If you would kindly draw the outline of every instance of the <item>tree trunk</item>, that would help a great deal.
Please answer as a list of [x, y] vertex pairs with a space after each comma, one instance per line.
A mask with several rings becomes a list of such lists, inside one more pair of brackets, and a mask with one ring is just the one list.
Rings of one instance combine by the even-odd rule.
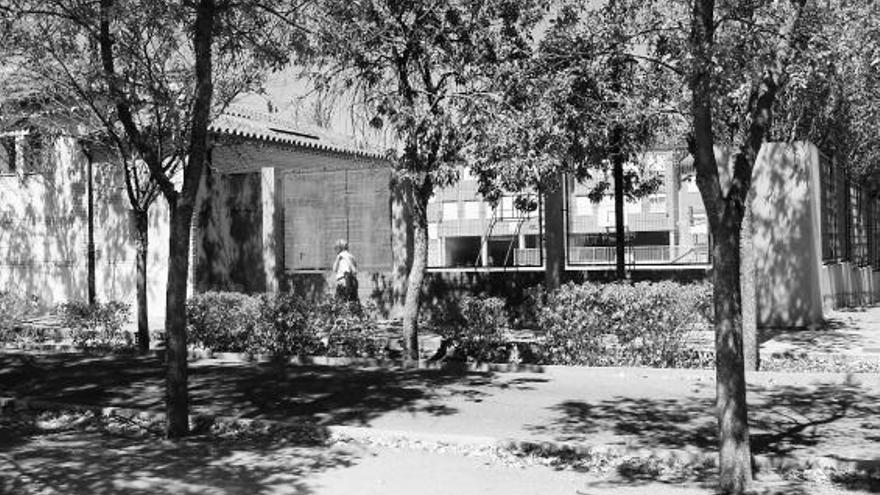
[[624, 206], [623, 163], [623, 157], [619, 151], [622, 137], [620, 128], [614, 130], [614, 145], [618, 151], [614, 153], [613, 160], [614, 196], [615, 206], [615, 238], [616, 268], [615, 273], [617, 281], [626, 279], [625, 255], [626, 241], [625, 235]]
[[86, 152], [87, 162], [86, 178], [87, 196], [87, 290], [88, 304], [93, 307], [96, 302], [96, 255], [94, 237], [94, 205], [93, 160], [91, 152]]
[[166, 299], [167, 370], [166, 377], [166, 406], [167, 414], [166, 433], [169, 438], [178, 438], [188, 434], [188, 414], [186, 309], [187, 281], [189, 273], [189, 253], [192, 218], [205, 162], [209, 159], [208, 146], [208, 130], [213, 92], [212, 53], [216, 7], [214, 0], [200, 0], [197, 7], [193, 36], [195, 59], [196, 92], [192, 110], [191, 131], [187, 162], [183, 170], [183, 182], [180, 194], [167, 195], [171, 214], [171, 230], [169, 244], [169, 263]]
[[149, 351], [150, 341], [148, 314], [147, 281], [148, 235], [148, 211], [134, 210], [133, 214], [136, 233], [136, 270], [137, 274], [136, 285], [137, 313], [137, 340], [139, 352], [144, 355]]
[[413, 252], [413, 223], [411, 219], [411, 206], [408, 201], [411, 196], [408, 183], [395, 178], [391, 183], [392, 259], [391, 291], [389, 299], [389, 316], [395, 319], [403, 317], [408, 279], [412, 264]]
[[745, 371], [757, 371], [760, 365], [759, 346], [757, 331], [757, 319], [755, 273], [755, 262], [752, 225], [751, 224], [751, 206], [748, 199], [745, 204], [741, 232], [741, 282], [743, 349]]
[[545, 275], [545, 285], [548, 290], [554, 290], [560, 287], [565, 260], [564, 211], [564, 191], [565, 183], [560, 175], [557, 188], [546, 192], [544, 198], [544, 208], [545, 212], [544, 219]]
[[747, 490], [752, 478], [747, 413], [742, 334], [740, 287], [740, 236], [741, 216], [732, 210], [737, 209], [728, 204], [714, 229], [713, 270], [716, 343], [716, 403], [719, 426], [719, 459], [721, 492], [727, 494], [742, 494]]
[[189, 409], [187, 379], [186, 297], [189, 262], [189, 249], [192, 208], [187, 205], [178, 205], [171, 203], [171, 228], [169, 244], [169, 260], [166, 302], [166, 409], [167, 416], [166, 433], [168, 438], [179, 438], [188, 434], [188, 419]]
[[405, 360], [408, 364], [419, 363], [418, 323], [422, 285], [426, 273], [428, 257], [427, 204], [426, 199], [421, 198], [419, 194], [412, 194], [413, 246], [413, 256], [407, 283], [403, 315], [403, 334], [405, 346]]

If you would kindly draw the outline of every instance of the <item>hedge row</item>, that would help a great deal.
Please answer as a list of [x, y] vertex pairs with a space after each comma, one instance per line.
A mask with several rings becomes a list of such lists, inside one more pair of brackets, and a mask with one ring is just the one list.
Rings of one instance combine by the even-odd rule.
[[311, 301], [292, 294], [268, 294], [252, 295], [230, 292], [206, 292], [193, 297], [187, 302], [189, 342], [216, 352], [241, 352], [253, 354], [269, 354], [274, 356], [317, 355], [357, 357], [380, 357], [385, 351], [375, 322], [360, 308], [334, 298]]

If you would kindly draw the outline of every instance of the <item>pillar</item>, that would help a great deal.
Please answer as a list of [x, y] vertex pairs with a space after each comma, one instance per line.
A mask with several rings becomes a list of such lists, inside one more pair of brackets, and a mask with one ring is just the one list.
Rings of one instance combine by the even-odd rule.
[[283, 246], [279, 241], [276, 209], [280, 196], [277, 192], [278, 188], [274, 167], [262, 167], [261, 172], [261, 187], [260, 192], [262, 219], [262, 233], [261, 237], [262, 243], [262, 256], [265, 286], [265, 291], [269, 293], [276, 293], [279, 289], [279, 281], [278, 272], [281, 267], [278, 262], [279, 252], [283, 252]]

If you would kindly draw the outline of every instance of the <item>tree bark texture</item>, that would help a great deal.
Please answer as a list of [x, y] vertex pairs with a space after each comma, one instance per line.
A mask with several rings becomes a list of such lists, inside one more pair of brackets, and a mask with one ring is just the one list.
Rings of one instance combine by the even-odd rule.
[[148, 211], [133, 210], [136, 240], [136, 289], [137, 311], [137, 339], [138, 349], [141, 354], [145, 354], [149, 351], [150, 341], [148, 314], [147, 279], [148, 249], [149, 245], [148, 230]]
[[167, 438], [181, 438], [189, 433], [188, 418], [189, 411], [188, 390], [186, 311], [187, 278], [189, 263], [189, 248], [192, 207], [171, 203], [170, 207], [171, 213], [171, 229], [169, 243], [169, 260], [166, 299], [166, 410], [167, 417], [166, 432]]
[[559, 186], [555, 189], [547, 191], [544, 196], [544, 207], [545, 211], [544, 220], [545, 276], [544, 284], [548, 290], [558, 289], [561, 285], [562, 274], [565, 264], [565, 247], [564, 224], [565, 220], [564, 209], [564, 191], [565, 183], [560, 175]]
[[719, 429], [720, 485], [722, 493], [741, 494], [747, 490], [752, 479], [746, 397], [742, 333], [740, 286], [740, 230], [741, 218], [733, 208], [727, 208], [713, 235], [716, 241], [713, 251], [713, 270], [716, 343], [716, 403]]
[[186, 310], [187, 282], [189, 271], [189, 252], [193, 212], [204, 166], [208, 158], [208, 130], [213, 92], [212, 61], [212, 51], [216, 6], [214, 0], [200, 0], [197, 9], [194, 30], [196, 93], [192, 111], [192, 122], [188, 157], [183, 173], [183, 184], [179, 195], [171, 194], [169, 200], [171, 215], [171, 233], [170, 237], [168, 283], [166, 295], [166, 333], [167, 337], [166, 402], [167, 416], [166, 433], [169, 438], [178, 438], [189, 434], [188, 415]]
[[625, 256], [626, 240], [624, 209], [623, 157], [619, 151], [620, 149], [619, 145], [622, 138], [622, 131], [617, 127], [614, 131], [614, 139], [617, 150], [613, 157], [614, 200], [615, 202], [615, 251], [616, 267], [615, 274], [617, 280], [624, 280], [626, 276]]
[[737, 495], [747, 492], [752, 480], [747, 411], [744, 364], [742, 342], [742, 324], [740, 282], [740, 237], [745, 203], [750, 184], [751, 170], [747, 159], [734, 168], [729, 187], [722, 187], [715, 155], [715, 142], [713, 130], [713, 98], [712, 81], [714, 66], [713, 58], [714, 32], [716, 25], [714, 14], [715, 0], [694, 0], [690, 38], [690, 49], [694, 58], [689, 83], [692, 97], [693, 135], [691, 146], [697, 173], [697, 181], [707, 213], [714, 242], [713, 251], [713, 270], [716, 348], [716, 411], [718, 419], [719, 445], [719, 488], [721, 493]]
[[750, 201], [745, 202], [741, 233], [741, 242], [740, 246], [741, 258], [741, 276], [742, 322], [744, 365], [746, 371], [757, 371], [760, 365], [759, 344], [757, 329], [757, 318], [755, 272], [755, 261]]
[[94, 193], [93, 158], [91, 153], [86, 153], [87, 163], [86, 177], [87, 195], [87, 266], [88, 305], [94, 306], [96, 302], [96, 256], [94, 236]]
[[405, 296], [403, 318], [403, 333], [405, 348], [405, 360], [410, 364], [417, 364], [419, 359], [418, 322], [420, 308], [422, 287], [427, 267], [428, 255], [427, 198], [423, 198], [421, 194], [412, 194], [411, 206], [413, 206], [411, 214], [413, 223], [413, 256], [408, 277]]

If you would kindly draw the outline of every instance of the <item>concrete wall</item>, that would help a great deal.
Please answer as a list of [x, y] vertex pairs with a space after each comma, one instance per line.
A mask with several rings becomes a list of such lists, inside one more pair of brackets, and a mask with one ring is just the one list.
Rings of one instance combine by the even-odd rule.
[[[46, 312], [62, 302], [87, 299], [87, 162], [76, 140], [70, 137], [63, 137], [43, 145], [49, 150], [44, 160], [14, 174], [0, 175], [0, 249], [0, 290], [12, 290], [37, 296]], [[96, 249], [96, 298], [100, 301], [117, 300], [131, 304], [134, 311], [135, 297], [135, 253], [129, 203], [124, 187], [122, 169], [109, 157], [97, 153], [93, 164], [95, 245]], [[150, 214], [150, 249], [148, 255], [148, 303], [150, 307], [151, 325], [160, 325], [164, 314], [165, 282], [167, 271], [168, 216], [164, 201], [160, 197]]]
[[805, 143], [766, 143], [761, 149], [754, 168], [752, 182], [753, 195], [751, 200], [755, 257], [755, 272], [758, 324], [762, 326], [810, 326], [822, 323], [821, 257], [820, 176], [818, 151], [813, 145]]

